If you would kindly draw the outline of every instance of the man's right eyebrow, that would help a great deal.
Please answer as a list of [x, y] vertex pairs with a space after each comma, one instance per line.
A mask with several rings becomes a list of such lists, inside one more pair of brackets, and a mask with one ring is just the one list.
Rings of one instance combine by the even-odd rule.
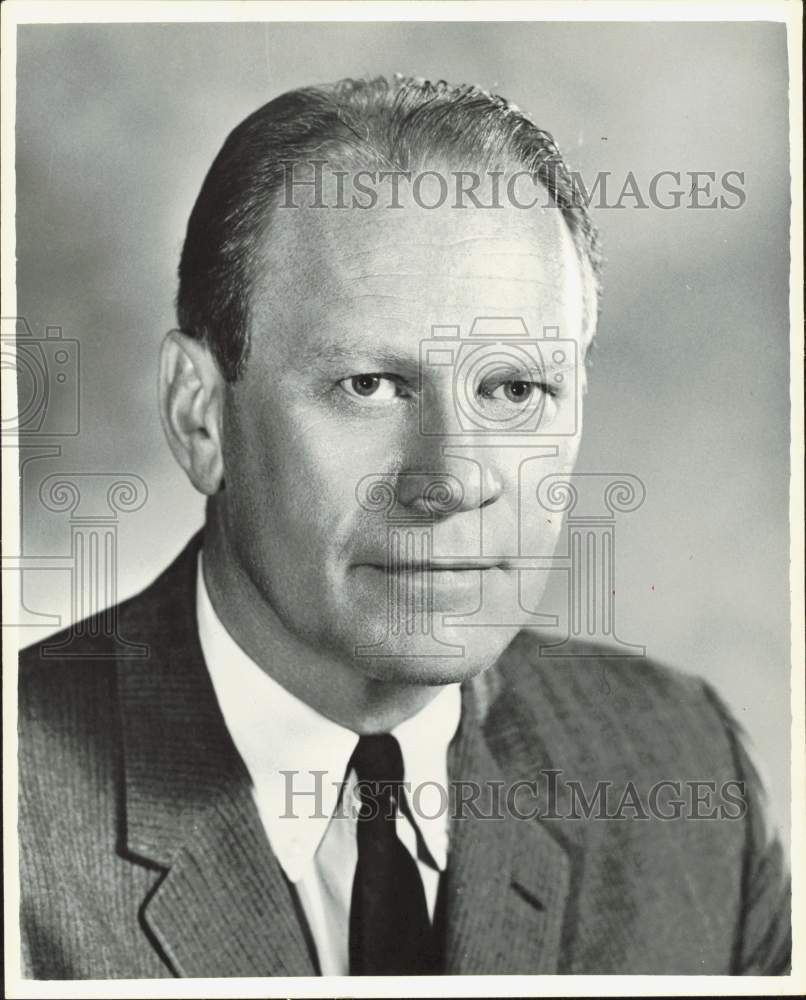
[[361, 340], [351, 340], [346, 342], [311, 346], [297, 354], [297, 361], [303, 365], [312, 365], [319, 366], [347, 361], [383, 366], [387, 365], [402, 368], [419, 368], [419, 356], [403, 352], [386, 345], [373, 345]]
[[299, 353], [298, 357], [307, 362], [320, 361], [339, 361], [359, 354], [366, 348], [357, 342], [347, 342], [345, 343], [336, 343], [309, 345]]

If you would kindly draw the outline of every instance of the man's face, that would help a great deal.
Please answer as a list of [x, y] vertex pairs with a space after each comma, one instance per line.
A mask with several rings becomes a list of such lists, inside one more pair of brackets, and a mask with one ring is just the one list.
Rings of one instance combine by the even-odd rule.
[[[531, 616], [545, 587], [546, 571], [519, 571], [515, 558], [552, 555], [561, 519], [538, 506], [537, 485], [547, 474], [571, 472], [579, 444], [583, 382], [583, 291], [580, 265], [560, 212], [553, 209], [422, 209], [402, 190], [402, 209], [275, 209], [251, 299], [251, 350], [243, 378], [227, 391], [224, 418], [224, 520], [232, 551], [266, 605], [267, 614], [303, 645], [375, 679], [432, 684], [461, 680], [489, 666]], [[565, 342], [560, 350], [544, 340], [544, 332]]]

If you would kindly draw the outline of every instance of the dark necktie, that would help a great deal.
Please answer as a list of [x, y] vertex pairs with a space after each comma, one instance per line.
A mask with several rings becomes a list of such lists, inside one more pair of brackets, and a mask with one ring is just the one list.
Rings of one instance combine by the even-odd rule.
[[429, 917], [423, 885], [417, 863], [396, 834], [397, 802], [405, 810], [402, 755], [397, 740], [389, 734], [361, 736], [349, 764], [355, 769], [361, 809], [356, 822], [358, 855], [351, 902], [349, 935], [350, 973], [354, 975], [402, 975], [435, 974], [440, 971], [437, 944]]

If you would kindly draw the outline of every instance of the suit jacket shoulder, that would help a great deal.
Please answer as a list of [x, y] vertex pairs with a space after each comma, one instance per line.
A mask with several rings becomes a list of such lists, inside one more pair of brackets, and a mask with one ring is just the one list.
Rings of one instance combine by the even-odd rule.
[[510, 688], [511, 696], [528, 706], [546, 739], [574, 767], [583, 771], [591, 764], [638, 777], [654, 765], [673, 767], [683, 780], [716, 768], [720, 773], [733, 765], [735, 744], [744, 738], [742, 730], [714, 690], [703, 679], [644, 657], [614, 656], [609, 647], [579, 642], [566, 645], [560, 657], [536, 635], [524, 632], [518, 635], [498, 666], [503, 688]]
[[[595, 891], [597, 909], [610, 896], [615, 916], [633, 891], [661, 892], [663, 916], [655, 930], [673, 937], [696, 912], [705, 917], [701, 959], [691, 955], [696, 969], [716, 971], [707, 955], [707, 939], [721, 924], [725, 941], [733, 941], [726, 967], [747, 974], [784, 974], [790, 961], [790, 886], [781, 844], [770, 827], [765, 789], [747, 749], [748, 735], [718, 693], [701, 678], [642, 657], [617, 657], [606, 647], [577, 643], [557, 657], [535, 634], [520, 633], [501, 660], [495, 677], [486, 726], [512, 760], [521, 755], [521, 774], [538, 775], [544, 820], [570, 851], [586, 858], [584, 869], [588, 882], [581, 889], [577, 919], [584, 925], [587, 894]], [[614, 915], [611, 925], [611, 954], [617, 954], [618, 923]], [[642, 927], [651, 927], [652, 905], [644, 902]]]
[[34, 978], [102, 978], [121, 974], [141, 978], [171, 974], [157, 948], [132, 946], [144, 934], [139, 905], [152, 891], [161, 873], [153, 865], [129, 863], [123, 777], [125, 768], [120, 676], [131, 670], [147, 670], [153, 650], [172, 626], [166, 601], [177, 573], [187, 579], [191, 564], [185, 552], [157, 581], [139, 595], [20, 652], [18, 690], [19, 835], [21, 894], [20, 921], [23, 973]]

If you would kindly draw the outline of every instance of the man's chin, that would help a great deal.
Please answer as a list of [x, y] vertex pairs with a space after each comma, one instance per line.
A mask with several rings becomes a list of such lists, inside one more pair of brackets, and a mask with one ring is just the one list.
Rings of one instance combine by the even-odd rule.
[[429, 635], [417, 634], [387, 635], [381, 643], [355, 644], [351, 663], [357, 671], [378, 680], [401, 684], [440, 685], [462, 682], [479, 674], [493, 665], [499, 658], [517, 632], [518, 628], [450, 627]]

